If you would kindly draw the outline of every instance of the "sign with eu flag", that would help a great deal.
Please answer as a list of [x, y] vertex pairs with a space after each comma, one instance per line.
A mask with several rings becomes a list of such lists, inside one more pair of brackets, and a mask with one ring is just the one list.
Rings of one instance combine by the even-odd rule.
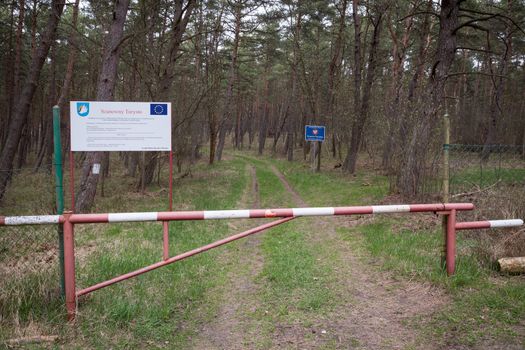
[[166, 103], [151, 103], [150, 106], [150, 115], [168, 116], [168, 104]]
[[305, 128], [305, 140], [308, 141], [324, 141], [325, 139], [325, 126], [320, 126], [306, 125]]
[[120, 102], [98, 101], [70, 101], [71, 134], [71, 151], [171, 151], [171, 103], [165, 102]]

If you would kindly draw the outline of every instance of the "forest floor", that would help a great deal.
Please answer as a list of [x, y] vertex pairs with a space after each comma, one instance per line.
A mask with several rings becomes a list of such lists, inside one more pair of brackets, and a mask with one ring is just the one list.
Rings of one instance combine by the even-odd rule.
[[[65, 325], [62, 302], [47, 302], [29, 296], [32, 306], [13, 313], [13, 305], [25, 297], [22, 292], [11, 298], [0, 294], [0, 346], [23, 348], [73, 348], [318, 349], [522, 349], [525, 344], [525, 278], [518, 276], [502, 276], [478, 263], [470, 254], [473, 243], [458, 236], [458, 272], [450, 279], [443, 273], [440, 263], [441, 237], [438, 217], [423, 214], [409, 218], [403, 215], [300, 218], [190, 259], [96, 292], [79, 301], [79, 313], [75, 324]], [[360, 205], [390, 203], [395, 199], [387, 197], [387, 181], [383, 176], [367, 171], [348, 177], [335, 172], [328, 163], [321, 173], [312, 173], [306, 165], [257, 156], [250, 153], [231, 152], [221, 164], [210, 167], [203, 164], [193, 169], [192, 176], [176, 179], [174, 208], [182, 210]], [[158, 224], [115, 224], [106, 226], [88, 225], [77, 230], [77, 277], [80, 288], [157, 261], [160, 250]], [[204, 222], [178, 222], [171, 225], [170, 253], [181, 252], [264, 223], [265, 219]], [[106, 183], [106, 197], [99, 200], [95, 212], [157, 210], [167, 193], [160, 187], [152, 186], [146, 195], [126, 194], [125, 188], [132, 186], [115, 174]], [[35, 337], [53, 336], [37, 342], [12, 343], [12, 339], [31, 339]]]

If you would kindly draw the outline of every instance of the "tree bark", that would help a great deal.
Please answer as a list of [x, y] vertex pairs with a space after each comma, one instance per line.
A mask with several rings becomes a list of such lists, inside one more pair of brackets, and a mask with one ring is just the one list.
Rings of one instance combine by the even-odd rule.
[[[364, 128], [369, 112], [369, 106], [371, 94], [371, 90], [375, 77], [377, 65], [378, 65], [377, 52], [379, 45], [380, 35], [382, 23], [383, 9], [378, 9], [375, 21], [373, 21], [374, 28], [372, 40], [370, 48], [367, 71], [366, 81], [364, 86], [362, 100], [358, 99], [357, 103], [360, 104], [358, 112], [355, 116], [352, 126], [351, 138], [346, 159], [343, 165], [344, 172], [355, 173], [359, 149], [361, 145]], [[356, 44], [355, 56], [360, 55], [360, 45]], [[360, 85], [360, 76], [358, 81], [356, 81], [356, 90]], [[358, 93], [354, 92], [355, 98], [359, 98], [359, 90]]]
[[[50, 80], [48, 98], [44, 105], [45, 111], [49, 111], [49, 113], [43, 113], [43, 128], [44, 132], [43, 141], [33, 172], [37, 172], [44, 164], [44, 168], [50, 173], [52, 168], [51, 159], [53, 152], [53, 125], [49, 114], [51, 114], [52, 108], [55, 102], [56, 96], [56, 45], [53, 43], [50, 49], [49, 60], [50, 58]], [[20, 146], [24, 145], [23, 138]], [[19, 150], [19, 154], [22, 154], [21, 150]]]
[[[491, 99], [490, 110], [490, 118], [487, 137], [485, 141], [481, 156], [483, 160], [488, 160], [491, 152], [491, 145], [498, 143], [497, 137], [498, 125], [502, 116], [503, 107], [502, 106], [502, 101], [505, 85], [505, 78], [507, 73], [509, 61], [512, 56], [512, 33], [508, 26], [506, 29], [505, 37], [501, 39], [505, 47], [502, 55], [498, 72], [498, 77], [495, 76], [493, 72], [491, 59], [489, 57], [489, 67], [491, 75], [491, 80], [493, 87], [493, 95]], [[507, 12], [510, 12], [510, 9], [512, 2], [509, 0], [507, 4]], [[491, 50], [489, 43], [488, 44], [487, 50]]]
[[[184, 0], [175, 0], [175, 17], [169, 44], [167, 59], [161, 59], [161, 74], [159, 82], [159, 87], [154, 96], [160, 101], [166, 101], [170, 99], [173, 83], [175, 76], [174, 67], [177, 60], [180, 47], [189, 19], [196, 4], [196, 0], [189, 0], [185, 7]], [[139, 180], [145, 184], [138, 184], [138, 188], [143, 188], [148, 185], [153, 181], [155, 170], [157, 166], [157, 160], [160, 158], [158, 152], [147, 152], [145, 159], [145, 171], [146, 177], [141, 177]]]
[[[0, 115], [0, 123], [2, 127], [0, 131], [0, 147], [3, 149], [7, 136], [7, 127], [11, 118], [13, 112], [14, 98], [13, 89], [6, 89], [5, 98], [5, 104], [7, 108], [7, 113]], [[11, 5], [9, 27], [10, 28], [8, 42], [8, 52], [4, 63], [6, 67], [12, 67], [14, 63], [13, 35], [13, 31], [15, 6], [16, 2], [14, 0]], [[6, 87], [14, 86], [14, 69], [9, 69], [6, 73], [4, 82]]]
[[430, 76], [426, 94], [419, 105], [418, 116], [404, 149], [402, 162], [397, 181], [397, 185], [401, 194], [408, 197], [415, 195], [419, 192], [421, 177], [425, 168], [425, 162], [429, 151], [428, 148], [432, 132], [435, 128], [438, 120], [437, 115], [444, 96], [444, 89], [447, 75], [454, 60], [457, 43], [458, 16], [460, 0], [445, 0], [441, 2], [440, 19], [440, 26], [436, 57]]
[[19, 0], [19, 12], [17, 28], [16, 37], [15, 54], [15, 58], [14, 62], [13, 71], [14, 80], [12, 96], [13, 96], [13, 101], [17, 101], [18, 97], [20, 93], [20, 85], [21, 75], [20, 77], [21, 64], [23, 33], [24, 24], [25, 18], [25, 0]]
[[[409, 41], [414, 17], [412, 15], [403, 22], [403, 27], [404, 33], [401, 42], [398, 38], [396, 31], [390, 22], [388, 27], [391, 35], [393, 48], [392, 51], [393, 60], [392, 67], [392, 80], [390, 92], [390, 101], [387, 108], [387, 118], [389, 118], [388, 128], [389, 132], [386, 136], [386, 141], [383, 149], [382, 164], [383, 168], [387, 169], [391, 168], [391, 162], [393, 154], [395, 154], [396, 140], [398, 137], [397, 132], [399, 129], [400, 114], [404, 112], [400, 109], [400, 103], [404, 72], [403, 66], [405, 61], [406, 52], [409, 46]], [[417, 9], [414, 8], [412, 12]]]
[[40, 74], [51, 45], [55, 37], [57, 27], [63, 11], [64, 6], [64, 2], [59, 0], [53, 0], [51, 4], [49, 18], [47, 22], [46, 27], [42, 35], [42, 39], [37, 49], [31, 59], [30, 70], [17, 103], [13, 116], [9, 124], [8, 130], [8, 134], [5, 145], [0, 156], [0, 169], [3, 170], [0, 174], [0, 201], [2, 200], [5, 193], [8, 182], [11, 176], [13, 161], [17, 149], [24, 124], [27, 118], [35, 91], [37, 87]]
[[[352, 6], [354, 25], [354, 57], [353, 78], [354, 89], [353, 93], [354, 97], [353, 101], [354, 119], [352, 130], [352, 134], [357, 133], [354, 129], [356, 123], [359, 116], [359, 112], [361, 97], [361, 75], [362, 71], [361, 54], [361, 19], [358, 12], [359, 0], [352, 0]], [[345, 172], [352, 172], [352, 164], [355, 164], [355, 160], [357, 156], [350, 153], [350, 150], [356, 148], [350, 142], [348, 149], [348, 153], [343, 164], [342, 169]], [[350, 140], [353, 142], [357, 142], [356, 138], [352, 135]]]
[[335, 100], [337, 80], [343, 56], [342, 51], [343, 51], [344, 35], [346, 24], [346, 13], [348, 2], [347, 0], [342, 0], [340, 12], [338, 31], [336, 36], [332, 55], [329, 67], [328, 84], [328, 93], [327, 114], [331, 121], [332, 137], [331, 147], [332, 157], [336, 158], [336, 143], [337, 133], [335, 125]]
[[[426, 58], [430, 44], [431, 40], [431, 36], [430, 31], [432, 25], [430, 15], [426, 15], [423, 20], [423, 24], [419, 30], [418, 51], [414, 64], [416, 68], [408, 87], [408, 93], [407, 97], [409, 101], [413, 101], [416, 95], [417, 88], [422, 77], [424, 72]], [[432, 10], [433, 0], [428, 0], [427, 5], [425, 11], [430, 12]]]
[[[76, 58], [77, 44], [77, 29], [79, 6], [79, 0], [75, 0], [73, 7], [71, 30], [68, 40], [69, 51], [64, 82], [56, 105], [59, 106], [61, 117], [61, 124], [69, 125], [69, 118], [67, 118], [69, 110], [66, 106], [66, 101], [69, 94], [71, 84], [73, 75]], [[67, 131], [61, 133], [65, 140], [69, 140], [69, 127], [65, 126], [66, 127], [61, 127], [62, 131]]]
[[[98, 80], [96, 101], [109, 101], [113, 100], [117, 74], [117, 69], [122, 45], [123, 31], [130, 0], [116, 0], [115, 8], [113, 14], [111, 25], [107, 36], [101, 71]], [[96, 174], [91, 171], [94, 164], [101, 164], [103, 157], [103, 152], [88, 152], [82, 166], [82, 174], [79, 191], [76, 197], [76, 203], [75, 207], [78, 212], [85, 212], [89, 211], [93, 204], [96, 192], [100, 174]]]
[[[234, 5], [234, 16], [235, 20], [234, 25], [234, 38], [232, 50], [232, 58], [230, 66], [230, 71], [228, 83], [225, 100], [223, 116], [220, 124], [219, 139], [216, 152], [216, 157], [219, 162], [221, 160], [227, 132], [229, 131], [232, 117], [232, 110], [237, 111], [236, 104], [240, 101], [233, 101], [234, 89], [237, 85], [238, 65], [237, 63], [239, 46], [241, 37], [240, 36], [243, 15], [242, 12], [242, 2], [236, 2]], [[236, 131], [239, 127], [241, 121], [237, 119], [236, 124], [237, 122]]]
[[210, 39], [207, 39], [207, 52], [205, 66], [206, 81], [207, 87], [210, 92], [207, 103], [208, 125], [208, 130], [210, 139], [209, 146], [209, 164], [212, 165], [215, 160], [218, 126], [217, 109], [218, 93], [220, 85], [220, 66], [218, 48], [221, 34], [220, 25], [222, 18], [222, 12], [220, 12], [216, 19], [213, 32]]
[[267, 60], [264, 77], [263, 102], [261, 108], [259, 112], [259, 122], [258, 145], [258, 155], [262, 155], [264, 150], [268, 129], [269, 107], [269, 78], [270, 68], [269, 57], [267, 57]]

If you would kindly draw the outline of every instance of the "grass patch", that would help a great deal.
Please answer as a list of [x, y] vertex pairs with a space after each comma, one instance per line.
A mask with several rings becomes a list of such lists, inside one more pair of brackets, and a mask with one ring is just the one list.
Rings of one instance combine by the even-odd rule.
[[281, 160], [271, 160], [285, 176], [292, 186], [310, 206], [341, 206], [370, 204], [384, 197], [388, 190], [388, 181], [386, 177], [367, 173], [362, 171], [357, 172], [355, 176], [351, 175], [344, 175], [340, 170], [332, 171], [325, 171], [317, 173], [312, 172], [307, 166], [301, 163], [293, 163]]
[[450, 181], [450, 186], [457, 192], [471, 189], [473, 185], [482, 188], [492, 185], [498, 182], [504, 185], [517, 185], [525, 183], [525, 169], [521, 168], [501, 168], [493, 167], [486, 169], [482, 169], [479, 167], [469, 167], [452, 174]]
[[[268, 337], [261, 346], [266, 347], [271, 346], [271, 335], [275, 330], [275, 326], [280, 323], [306, 322], [328, 312], [336, 304], [334, 297], [336, 290], [330, 287], [333, 279], [333, 266], [330, 261], [322, 261], [318, 257], [325, 254], [324, 248], [316, 247], [311, 239], [312, 229], [308, 219], [300, 219], [276, 227], [262, 237], [262, 248], [265, 259], [265, 263], [261, 275], [257, 278], [263, 288], [260, 293], [262, 302], [262, 309], [254, 316], [262, 323], [263, 333]], [[291, 199], [280, 181], [264, 162], [255, 161], [260, 193], [261, 207], [288, 207], [293, 206]]]
[[[404, 219], [385, 216], [376, 218], [371, 224], [359, 226], [355, 228], [337, 228], [339, 236], [352, 245], [353, 250], [364, 252], [365, 259], [370, 255], [380, 262], [380, 268], [398, 273], [406, 278], [432, 283], [445, 289], [451, 296], [452, 303], [432, 317], [430, 323], [419, 323], [417, 319], [412, 321], [415, 328], [421, 328], [428, 341], [437, 342], [450, 338], [453, 333], [452, 344], [444, 340], [445, 345], [474, 345], [493, 340], [500, 343], [523, 344], [525, 340], [523, 332], [523, 315], [525, 315], [525, 284], [520, 277], [502, 277], [489, 268], [472, 253], [475, 242], [466, 238], [460, 233], [457, 238], [456, 274], [449, 278], [443, 270], [440, 259], [442, 247], [442, 234], [439, 224], [433, 231], [408, 229], [394, 230]], [[322, 206], [370, 204], [387, 194], [388, 185], [386, 177], [358, 172], [355, 177], [343, 176], [339, 172], [327, 171], [320, 173], [312, 173], [307, 165], [279, 160], [271, 160], [285, 175], [290, 183], [309, 204]], [[525, 178], [525, 169], [501, 169], [498, 174], [495, 170], [490, 178], [486, 172], [483, 178], [487, 186], [498, 179], [505, 183], [512, 183]], [[473, 169], [471, 173], [465, 173], [462, 180], [474, 182], [482, 180], [479, 172]]]
[[[25, 315], [15, 320], [11, 315], [2, 313], [0, 337], [4, 339], [29, 332], [32, 324], [38, 324], [38, 334], [59, 334], [62, 342], [73, 348], [155, 348], [162, 347], [185, 348], [198, 333], [200, 323], [209, 321], [218, 306], [217, 300], [208, 291], [225, 282], [225, 267], [216, 264], [217, 255], [222, 253], [217, 249], [95, 292], [80, 300], [78, 317], [74, 326], [65, 326], [64, 306], [60, 298], [49, 304], [39, 292], [36, 298], [26, 298], [31, 308], [21, 308]], [[81, 288], [161, 260], [162, 250], [162, 227], [160, 223], [137, 223], [132, 224], [90, 225], [77, 226], [76, 235], [77, 269], [77, 285]], [[174, 209], [234, 209], [246, 186], [245, 162], [237, 160], [209, 167], [202, 165], [194, 170], [195, 177], [177, 181], [174, 185]], [[175, 222], [170, 225], [170, 253], [174, 255], [224, 237], [229, 230], [226, 221], [210, 221], [206, 222]], [[164, 209], [167, 205], [167, 191], [152, 186], [146, 195], [124, 194], [128, 190], [123, 189], [98, 200], [96, 211], [124, 211], [129, 208], [135, 211]], [[21, 285], [21, 293], [30, 296], [37, 287], [26, 280]], [[47, 289], [46, 285], [35, 280], [38, 286]], [[118, 186], [116, 176], [112, 185]]]
[[[442, 246], [442, 237], [440, 229], [430, 232], [422, 230], [413, 231], [407, 230], [396, 231], [392, 227], [401, 220], [394, 218], [377, 218], [374, 223], [350, 229], [341, 227], [338, 231], [342, 237], [354, 246], [359, 246], [381, 262], [381, 268], [395, 272], [405, 277], [422, 281], [428, 281], [446, 289], [451, 296], [452, 302], [436, 314], [428, 324], [413, 324], [417, 327], [421, 327], [428, 337], [434, 339], [443, 339], [447, 346], [462, 344], [472, 346], [482, 341], [495, 340], [511, 343], [525, 341], [525, 336], [516, 331], [525, 314], [525, 285], [521, 278], [500, 277], [493, 271], [483, 267], [476, 257], [467, 253], [471, 250], [472, 240], [464, 239], [460, 233], [457, 238], [456, 275], [447, 277], [441, 266], [440, 257]], [[360, 239], [354, 238], [358, 234]]]

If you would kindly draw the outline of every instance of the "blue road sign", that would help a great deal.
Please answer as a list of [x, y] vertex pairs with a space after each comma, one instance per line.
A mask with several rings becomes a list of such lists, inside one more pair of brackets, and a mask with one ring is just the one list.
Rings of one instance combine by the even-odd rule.
[[324, 141], [325, 139], [325, 126], [318, 126], [306, 125], [305, 128], [305, 140], [308, 141]]

